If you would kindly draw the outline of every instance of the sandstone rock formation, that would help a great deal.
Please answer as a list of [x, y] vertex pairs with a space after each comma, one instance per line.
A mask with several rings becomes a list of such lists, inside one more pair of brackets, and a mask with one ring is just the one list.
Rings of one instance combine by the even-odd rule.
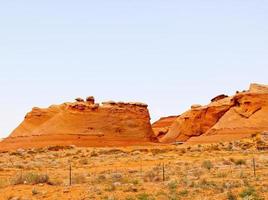
[[253, 83], [250, 85], [250, 87], [249, 91], [253, 93], [268, 93], [268, 85], [265, 85]]
[[156, 138], [157, 136], [159, 140], [162, 136], [163, 136], [168, 132], [170, 127], [176, 119], [179, 116], [171, 116], [167, 117], [163, 117], [161, 118], [157, 121], [152, 124], [153, 131], [155, 135]]
[[160, 142], [167, 143], [179, 141], [191, 143], [214, 142], [226, 141], [248, 137], [252, 134], [268, 130], [268, 86], [255, 84], [251, 84], [250, 89], [247, 91], [237, 93], [235, 96], [231, 97], [224, 95], [220, 95], [212, 99], [212, 102], [206, 106], [192, 106], [191, 110], [188, 111], [176, 118], [165, 135], [158, 139]]
[[196, 137], [201, 135], [207, 132], [231, 107], [231, 98], [226, 98], [218, 101], [215, 101], [210, 104], [206, 106], [197, 107], [193, 107], [188, 111], [184, 113], [176, 119], [170, 127], [168, 133], [158, 140], [165, 143], [167, 142], [182, 141], [186, 141], [190, 138], [195, 136]]
[[64, 103], [60, 105], [53, 105], [46, 109], [34, 108], [25, 117], [24, 121], [12, 132], [10, 136], [1, 143], [0, 148], [16, 148], [39, 147], [55, 145], [97, 146], [140, 145], [150, 142], [153, 136], [153, 132], [151, 126], [149, 113], [146, 104], [139, 103], [109, 102], [105, 102], [100, 105], [94, 103], [94, 97], [89, 97], [83, 102], [80, 97], [73, 103]]

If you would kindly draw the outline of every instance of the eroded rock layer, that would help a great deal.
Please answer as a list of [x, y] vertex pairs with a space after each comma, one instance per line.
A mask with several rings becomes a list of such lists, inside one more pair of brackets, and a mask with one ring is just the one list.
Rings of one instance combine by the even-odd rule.
[[179, 141], [182, 142], [193, 143], [214, 142], [218, 142], [239, 139], [244, 137], [248, 137], [253, 134], [268, 131], [268, 86], [265, 85], [251, 84], [249, 91], [238, 92], [235, 96], [229, 97], [225, 95], [220, 95], [212, 99], [212, 102], [206, 106], [192, 106], [191, 110], [187, 111], [176, 119], [169, 128], [166, 134], [159, 139], [160, 142], [167, 143]]
[[146, 105], [141, 103], [105, 102], [100, 105], [94, 103], [94, 99], [91, 97], [85, 101], [80, 98], [75, 99], [77, 102], [51, 106], [47, 109], [33, 108], [33, 110], [26, 115], [24, 121], [12, 132], [10, 136], [1, 143], [1, 148], [16, 148], [39, 147], [54, 145], [66, 145], [89, 146], [108, 146], [141, 145], [150, 142], [153, 136], [153, 132], [151, 126], [149, 113]]
[[207, 132], [211, 127], [215, 125], [222, 116], [229, 110], [232, 105], [230, 98], [226, 98], [218, 101], [213, 102], [207, 106], [193, 107], [188, 111], [184, 113], [175, 120], [169, 129], [169, 130], [165, 136], [159, 139], [160, 141], [165, 143], [167, 142], [182, 141], [186, 141], [190, 138], [199, 136]]
[[177, 118], [179, 116], [169, 116], [167, 117], [163, 117], [161, 118], [157, 121], [152, 124], [153, 131], [155, 135], [155, 137], [161, 138], [162, 136], [166, 135], [166, 134], [169, 130], [169, 129], [173, 123]]

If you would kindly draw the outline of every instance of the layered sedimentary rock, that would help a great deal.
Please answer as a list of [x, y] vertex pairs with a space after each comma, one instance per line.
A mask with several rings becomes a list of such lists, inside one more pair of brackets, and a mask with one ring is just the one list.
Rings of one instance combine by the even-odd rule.
[[12, 132], [10, 136], [1, 143], [1, 148], [14, 148], [35, 147], [39, 147], [55, 145], [66, 145], [89, 146], [106, 146], [129, 145], [137, 145], [146, 143], [151, 141], [153, 134], [150, 122], [150, 118], [147, 105], [140, 103], [104, 102], [100, 105], [95, 103], [93, 97], [88, 97], [85, 102], [82, 98], [77, 98], [75, 103], [66, 103], [59, 105], [53, 105], [46, 109], [34, 108], [25, 117], [24, 121]]
[[155, 135], [155, 137], [161, 138], [163, 136], [168, 132], [170, 127], [177, 118], [179, 116], [170, 116], [166, 117], [163, 117], [161, 118], [157, 121], [152, 124], [153, 131]]
[[268, 131], [268, 86], [255, 84], [251, 84], [249, 91], [239, 92], [231, 97], [224, 95], [220, 95], [212, 99], [210, 104], [206, 106], [192, 106], [191, 110], [187, 111], [176, 119], [169, 128], [167, 133], [158, 140], [161, 142], [166, 143], [179, 141], [191, 143], [214, 142], [224, 141], [243, 138], [244, 137], [248, 137], [253, 134]]
[[186, 141], [190, 138], [195, 136], [196, 137], [201, 135], [207, 132], [212, 126], [216, 124], [221, 117], [229, 110], [232, 104], [230, 98], [225, 98], [220, 100], [212, 102], [212, 103], [206, 106], [192, 106], [191, 110], [184, 113], [176, 119], [170, 127], [166, 135], [159, 139], [161, 143], [162, 142]]
[[233, 97], [233, 105], [220, 119], [215, 125], [208, 130], [205, 134], [198, 138], [193, 138], [188, 142], [207, 142], [222, 141], [232, 139], [237, 139], [245, 137], [249, 137], [254, 134], [262, 133], [268, 130], [268, 93], [257, 93], [248, 92], [244, 93], [241, 93]]

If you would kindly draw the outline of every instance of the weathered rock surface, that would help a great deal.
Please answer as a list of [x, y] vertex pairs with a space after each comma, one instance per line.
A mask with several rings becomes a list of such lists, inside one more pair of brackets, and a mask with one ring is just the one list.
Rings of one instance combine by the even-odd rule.
[[72, 103], [66, 103], [59, 105], [53, 105], [46, 109], [34, 108], [25, 117], [24, 121], [12, 132], [10, 136], [1, 143], [0, 148], [16, 148], [39, 147], [55, 145], [97, 146], [137, 145], [150, 142], [153, 136], [153, 132], [151, 126], [149, 113], [146, 104], [138, 103], [118, 103], [114, 102], [104, 103], [102, 105], [94, 104], [94, 97], [88, 97], [86, 101], [79, 101]]
[[268, 130], [268, 86], [265, 85], [251, 84], [250, 89], [247, 91], [237, 93], [234, 97], [228, 97], [225, 95], [220, 95], [212, 99], [212, 101], [209, 105], [200, 107], [194, 106], [188, 111], [183, 114], [176, 119], [169, 128], [166, 134], [159, 139], [160, 142], [166, 143], [180, 141], [191, 143], [216, 142], [232, 140], [248, 137], [253, 134], [262, 132]]
[[159, 141], [164, 143], [168, 142], [181, 141], [186, 141], [190, 138], [199, 136], [207, 132], [211, 127], [215, 125], [220, 118], [229, 110], [232, 104], [230, 98], [226, 98], [218, 101], [213, 102], [207, 106], [196, 107], [192, 107], [192, 109], [184, 113], [176, 119], [170, 127], [166, 135], [159, 139]]
[[178, 117], [179, 116], [170, 116], [168, 117], [163, 117], [161, 118], [157, 121], [152, 124], [153, 131], [155, 135], [155, 137], [161, 138], [163, 136], [168, 132], [170, 127], [173, 123]]
[[250, 86], [249, 92], [258, 93], [268, 93], [268, 85], [267, 85], [252, 83]]

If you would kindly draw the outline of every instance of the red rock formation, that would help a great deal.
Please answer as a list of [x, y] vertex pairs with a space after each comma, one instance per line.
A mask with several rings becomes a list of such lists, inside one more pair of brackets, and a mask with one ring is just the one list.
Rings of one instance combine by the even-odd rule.
[[147, 105], [139, 103], [105, 102], [102, 105], [94, 104], [94, 98], [90, 97], [85, 101], [81, 101], [80, 97], [76, 103], [65, 103], [60, 105], [52, 106], [46, 109], [34, 108], [31, 112], [27, 114], [23, 122], [12, 132], [10, 136], [1, 143], [0, 148], [16, 148], [39, 147], [54, 145], [66, 145], [89, 146], [106, 146], [129, 145], [136, 145], [148, 143], [153, 135], [153, 132], [150, 123], [150, 117], [147, 109]]
[[228, 140], [233, 139], [237, 139], [250, 136], [256, 133], [260, 133], [268, 130], [268, 93], [257, 93], [248, 92], [244, 93], [240, 93], [233, 97], [234, 106], [227, 111], [223, 117], [209, 130], [205, 134], [198, 138], [193, 138], [188, 142], [199, 142], [197, 143], [206, 142], [214, 142]]
[[212, 99], [211, 98], [211, 102], [213, 102], [218, 101], [227, 97], [229, 96], [222, 94], [220, 95], [219, 95], [215, 97]]
[[192, 106], [192, 109], [184, 113], [176, 119], [170, 127], [168, 133], [158, 140], [165, 143], [169, 142], [180, 141], [186, 141], [190, 138], [194, 136], [199, 136], [207, 132], [211, 127], [215, 125], [220, 118], [229, 110], [232, 104], [231, 103], [230, 98], [226, 98], [218, 101], [213, 102], [207, 106], [195, 107]]
[[166, 135], [159, 139], [160, 141], [165, 143], [179, 141], [186, 141], [189, 143], [216, 142], [238, 139], [250, 136], [251, 134], [263, 132], [268, 130], [268, 86], [255, 84], [251, 84], [249, 91], [238, 93], [232, 97], [227, 97], [223, 95], [220, 95], [213, 99], [209, 105], [201, 107], [197, 106], [192, 107], [192, 109], [186, 112], [176, 119], [170, 127]]
[[167, 117], [163, 117], [161, 118], [157, 121], [152, 124], [153, 131], [155, 135], [155, 137], [161, 138], [163, 136], [168, 132], [170, 127], [177, 118], [179, 116], [171, 116]]

